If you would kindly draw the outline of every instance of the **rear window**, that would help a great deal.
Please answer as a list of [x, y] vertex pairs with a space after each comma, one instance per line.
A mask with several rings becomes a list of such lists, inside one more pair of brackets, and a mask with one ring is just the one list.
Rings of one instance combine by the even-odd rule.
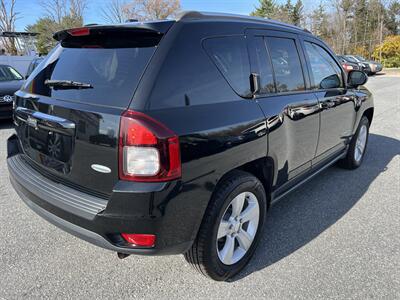
[[[107, 37], [92, 39], [76, 39], [61, 43], [48, 56], [42, 67], [36, 68], [29, 79], [24, 89], [32, 93], [56, 98], [61, 100], [117, 107], [128, 107], [143, 72], [154, 52], [160, 39], [150, 39], [139, 36], [126, 36], [126, 43], [120, 38], [115, 38]], [[90, 85], [90, 88], [68, 87], [70, 88], [49, 87], [45, 80], [58, 81], [72, 81]]]
[[204, 46], [208, 54], [214, 63], [236, 93], [243, 97], [247, 97], [251, 96], [250, 87], [250, 82], [249, 78], [250, 74], [250, 68], [246, 42], [243, 36], [227, 36], [225, 37], [211, 38], [204, 41]]

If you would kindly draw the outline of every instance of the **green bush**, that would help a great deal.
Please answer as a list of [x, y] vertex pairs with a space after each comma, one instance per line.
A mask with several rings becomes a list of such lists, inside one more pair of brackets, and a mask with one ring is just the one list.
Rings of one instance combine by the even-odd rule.
[[385, 38], [384, 42], [380, 45], [375, 48], [373, 54], [374, 59], [379, 59], [380, 55], [380, 51], [381, 53], [381, 58], [382, 56], [381, 63], [382, 63], [384, 67], [400, 67], [400, 35], [393, 35]]

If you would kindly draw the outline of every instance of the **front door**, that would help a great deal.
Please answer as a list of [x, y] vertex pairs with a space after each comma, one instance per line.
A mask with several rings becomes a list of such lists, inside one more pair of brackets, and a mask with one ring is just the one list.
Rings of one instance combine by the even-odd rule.
[[328, 157], [343, 149], [351, 137], [355, 119], [355, 97], [353, 92], [346, 89], [342, 70], [330, 52], [322, 45], [317, 41], [309, 40], [303, 40], [304, 52], [309, 65], [312, 85], [316, 95], [320, 103], [321, 111], [320, 115], [321, 121], [319, 140], [316, 155], [318, 161]]

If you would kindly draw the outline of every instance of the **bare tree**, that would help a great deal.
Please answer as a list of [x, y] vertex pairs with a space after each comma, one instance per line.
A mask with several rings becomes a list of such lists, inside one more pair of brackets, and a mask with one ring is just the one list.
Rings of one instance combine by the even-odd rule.
[[151, 20], [166, 19], [169, 17], [173, 17], [180, 9], [180, 0], [136, 0], [134, 1], [137, 18], [141, 20]]
[[104, 20], [109, 23], [122, 23], [124, 22], [132, 16], [129, 15], [129, 11], [126, 8], [126, 1], [120, 0], [112, 0], [109, 4], [101, 9], [101, 13]]
[[83, 26], [84, 20], [84, 13], [87, 8], [88, 0], [39, 0], [39, 3], [43, 9], [44, 15], [36, 20], [36, 22], [27, 26], [27, 29], [38, 33], [35, 43], [39, 53], [46, 54], [55, 46], [56, 42], [52, 37], [54, 32], [70, 28], [79, 27]]
[[87, 0], [40, 0], [39, 4], [45, 12], [46, 17], [48, 17], [60, 25], [65, 17], [71, 17], [75, 19], [79, 19], [83, 20], [83, 14], [87, 7]]
[[[15, 31], [15, 23], [18, 17], [18, 14], [15, 9], [16, 0], [11, 0], [11, 2], [7, 4], [6, 0], [0, 0], [0, 31]], [[13, 55], [17, 55], [17, 51], [16, 42], [14, 38], [3, 38], [2, 43], [4, 47], [7, 52]]]
[[128, 1], [118, 0], [113, 0], [108, 6], [102, 9], [102, 14], [104, 19], [109, 22], [123, 22], [129, 19], [137, 19], [141, 21], [150, 20], [166, 19], [175, 15], [180, 11], [180, 0], [132, 0]]
[[67, 13], [67, 0], [40, 0], [39, 5], [44, 9], [46, 16], [58, 23], [62, 23], [61, 22], [63, 18]]
[[74, 18], [81, 18], [83, 21], [83, 16], [84, 12], [87, 8], [87, 0], [70, 0], [70, 15]]
[[354, 2], [353, 0], [336, 0], [332, 3], [335, 9], [335, 16], [334, 20], [335, 28], [339, 29], [336, 33], [337, 40], [337, 44], [335, 48], [341, 49], [341, 53], [345, 53], [347, 48], [347, 42], [349, 38], [349, 30], [348, 25], [349, 21], [352, 17], [351, 12]]

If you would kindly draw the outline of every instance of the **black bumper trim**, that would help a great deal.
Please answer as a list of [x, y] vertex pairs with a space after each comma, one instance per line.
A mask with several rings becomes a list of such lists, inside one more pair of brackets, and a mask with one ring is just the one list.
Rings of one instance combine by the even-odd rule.
[[86, 219], [93, 220], [97, 214], [103, 211], [106, 207], [108, 201], [103, 199], [86, 194], [72, 189], [66, 186], [59, 184], [48, 179], [36, 171], [25, 162], [21, 155], [15, 155], [7, 159], [8, 166], [12, 177], [20, 184], [35, 195], [54, 206]]
[[[38, 172], [27, 162], [27, 158], [20, 151], [17, 137], [13, 135], [8, 140], [8, 156], [7, 161], [11, 184], [24, 203], [37, 214], [52, 224], [69, 233], [88, 242], [105, 249], [126, 254], [153, 255], [171, 255], [184, 253], [192, 246], [193, 240], [180, 237], [170, 228], [171, 222], [170, 218], [176, 219], [176, 213], [170, 214], [167, 219], [158, 218], [154, 219], [143, 218], [141, 213], [133, 216], [132, 212], [138, 212], [148, 205], [148, 199], [140, 196], [144, 193], [150, 197], [151, 192], [146, 190], [144, 186], [140, 185], [140, 193], [134, 192], [138, 191], [130, 186], [119, 186], [116, 196], [113, 200], [107, 200], [74, 190], [62, 184], [55, 182]], [[113, 239], [114, 235], [122, 232], [155, 233], [157, 237], [156, 246], [152, 248], [146, 248], [134, 247]], [[93, 211], [89, 213], [80, 207], [71, 206], [69, 202], [72, 190], [72, 195], [80, 195], [82, 200], [96, 198], [105, 205], [100, 214]], [[128, 199], [130, 214], [120, 214], [120, 207], [117, 201], [124, 203], [124, 199]], [[168, 192], [161, 188], [166, 184], [169, 192], [173, 191], [176, 185], [170, 187], [171, 183], [164, 183], [153, 187], [163, 195]], [[130, 201], [132, 192], [137, 196], [137, 201]], [[114, 208], [111, 204], [114, 199]]]
[[[105, 249], [126, 254], [151, 254], [155, 252], [154, 249], [142, 249], [137, 248], [133, 249], [120, 247], [113, 245], [100, 235], [96, 233], [62, 219], [55, 215], [47, 211], [36, 204], [26, 197], [23, 193], [16, 189], [18, 194], [28, 207], [41, 217], [50, 223], [71, 234], [90, 243]], [[14, 179], [11, 179], [12, 184]]]

